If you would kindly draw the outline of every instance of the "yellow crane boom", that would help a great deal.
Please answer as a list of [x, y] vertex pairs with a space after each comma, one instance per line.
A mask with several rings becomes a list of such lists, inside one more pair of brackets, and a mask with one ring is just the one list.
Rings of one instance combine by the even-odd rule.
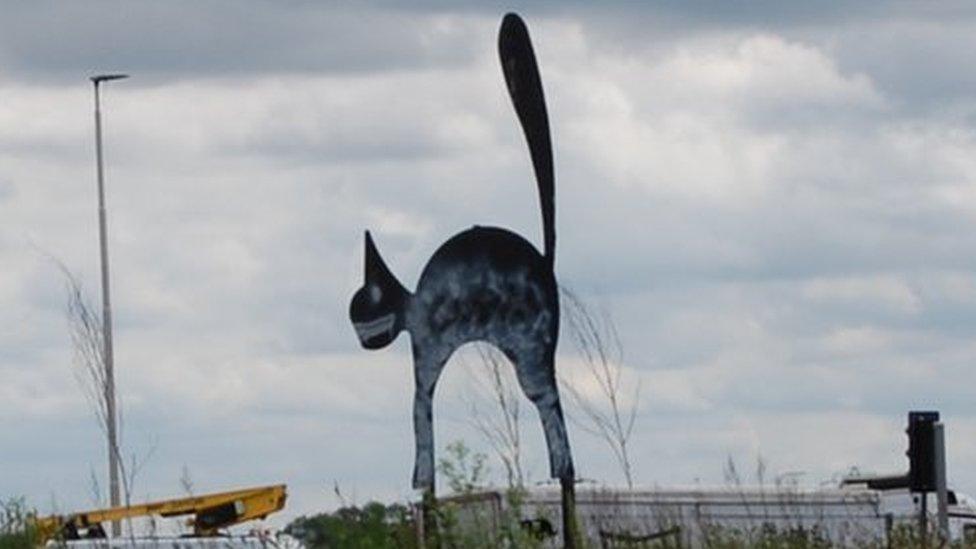
[[196, 536], [208, 536], [216, 534], [218, 529], [255, 519], [262, 519], [268, 515], [283, 509], [287, 495], [285, 485], [273, 485], [140, 504], [93, 510], [64, 515], [55, 515], [37, 518], [36, 525], [41, 542], [58, 537], [65, 539], [78, 539], [82, 537], [106, 537], [102, 523], [152, 515], [167, 517], [194, 515], [190, 521]]

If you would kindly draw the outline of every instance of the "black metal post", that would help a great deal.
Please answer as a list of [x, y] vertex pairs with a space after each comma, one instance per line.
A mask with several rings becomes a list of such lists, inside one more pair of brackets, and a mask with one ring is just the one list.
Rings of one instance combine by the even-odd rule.
[[577, 534], [575, 504], [575, 492], [574, 479], [568, 478], [560, 479], [561, 491], [562, 525], [564, 545], [565, 549], [575, 549], [577, 545], [576, 540]]
[[920, 494], [920, 498], [919, 529], [922, 549], [926, 549], [928, 545], [927, 526], [927, 493], [923, 491]]

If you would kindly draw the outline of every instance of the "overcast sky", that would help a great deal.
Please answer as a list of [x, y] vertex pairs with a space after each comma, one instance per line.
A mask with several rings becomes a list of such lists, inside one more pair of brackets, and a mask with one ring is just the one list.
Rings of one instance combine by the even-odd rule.
[[[496, 31], [508, 4], [466, 3], [180, 2], [5, 2], [0, 30], [0, 496], [23, 495], [43, 512], [91, 507], [90, 470], [104, 479], [104, 445], [72, 364], [64, 282], [52, 256], [76, 272], [95, 303], [99, 297], [91, 74], [123, 70], [133, 78], [105, 85], [103, 96], [117, 375], [127, 453], [148, 458], [133, 487], [136, 500], [179, 495], [184, 465], [198, 493], [280, 481], [289, 484], [289, 510], [276, 521], [338, 506], [334, 484], [352, 501], [412, 499], [412, 372], [406, 335], [379, 353], [361, 350], [347, 318], [348, 300], [362, 281], [362, 231], [369, 227], [392, 270], [411, 289], [430, 254], [449, 236], [476, 223], [509, 227], [541, 246], [541, 219], [530, 163], [496, 60]], [[559, 281], [614, 318], [620, 332], [627, 384], [642, 386], [633, 447], [636, 480], [643, 485], [721, 483], [727, 456], [750, 478], [760, 455], [770, 476], [799, 471], [806, 486], [835, 479], [850, 468], [889, 473], [906, 470], [904, 424], [909, 409], [940, 409], [947, 424], [949, 480], [962, 491], [976, 492], [976, 99], [976, 10], [966, 3], [753, 3], [747, 8], [704, 2], [602, 6], [539, 2], [516, 6], [531, 28], [546, 91], [555, 145]], [[435, 400], [438, 448], [457, 438], [486, 453], [489, 448], [469, 424], [476, 360], [451, 360]], [[607, 448], [571, 423], [570, 432], [580, 477], [615, 484], [623, 482]], [[526, 466], [535, 482], [548, 476], [540, 426], [532, 410], [525, 412]], [[557, 368], [586, 391], [591, 389], [565, 332]]]

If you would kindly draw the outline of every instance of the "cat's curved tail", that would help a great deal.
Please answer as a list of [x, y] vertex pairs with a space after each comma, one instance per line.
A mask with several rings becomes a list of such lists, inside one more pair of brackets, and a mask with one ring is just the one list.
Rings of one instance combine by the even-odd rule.
[[543, 221], [544, 255], [551, 267], [555, 256], [555, 220], [553, 159], [548, 119], [540, 76], [527, 27], [519, 16], [509, 12], [503, 19], [499, 33], [499, 54], [508, 90], [525, 135], [529, 147], [539, 191]]

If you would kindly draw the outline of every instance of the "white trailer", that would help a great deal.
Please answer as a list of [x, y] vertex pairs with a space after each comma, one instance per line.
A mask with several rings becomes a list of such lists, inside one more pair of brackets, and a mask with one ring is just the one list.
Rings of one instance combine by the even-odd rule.
[[[594, 547], [625, 547], [669, 537], [688, 546], [703, 546], [710, 536], [734, 536], [738, 539], [755, 540], [765, 531], [804, 533], [819, 536], [843, 547], [886, 540], [898, 525], [918, 525], [920, 497], [905, 490], [880, 491], [860, 485], [847, 485], [839, 488], [803, 489], [791, 486], [746, 486], [632, 489], [578, 486], [576, 510], [580, 531]], [[515, 516], [523, 525], [556, 546], [561, 538], [560, 492], [558, 487], [529, 488], [515, 503], [502, 491], [488, 491], [442, 500], [444, 504], [454, 504], [461, 525], [476, 526], [480, 531], [499, 532], [502, 519]], [[949, 491], [949, 529], [952, 540], [976, 539], [976, 505], [972, 499]], [[930, 493], [927, 509], [935, 510], [935, 495]], [[933, 513], [928, 523], [932, 529], [937, 523]]]

